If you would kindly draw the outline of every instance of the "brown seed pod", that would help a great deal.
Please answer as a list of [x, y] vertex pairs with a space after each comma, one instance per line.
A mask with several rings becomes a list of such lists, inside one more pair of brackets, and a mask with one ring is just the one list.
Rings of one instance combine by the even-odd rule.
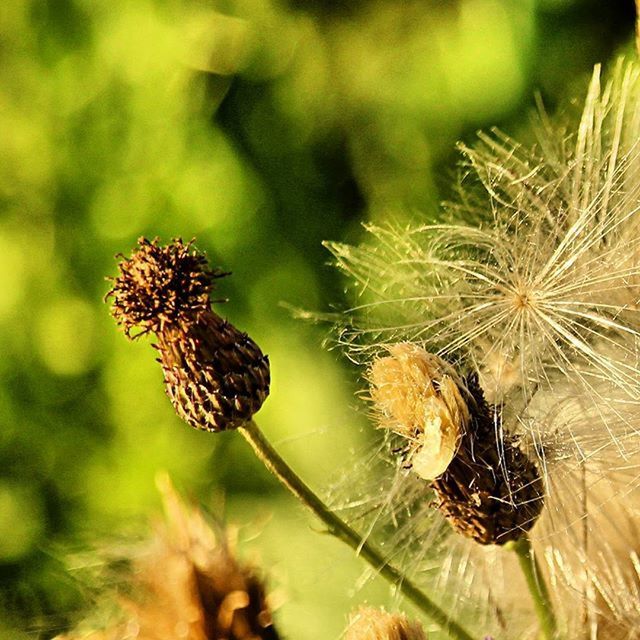
[[502, 544], [519, 538], [533, 527], [541, 512], [544, 502], [543, 482], [535, 465], [518, 446], [513, 437], [504, 431], [493, 409], [488, 405], [478, 384], [477, 377], [473, 375], [466, 379], [466, 387], [474, 400], [471, 404], [471, 426], [462, 438], [458, 452], [445, 472], [431, 483], [438, 497], [438, 508], [457, 531], [481, 544]]
[[157, 238], [151, 241], [141, 237], [138, 248], [129, 259], [123, 258], [119, 265], [120, 272], [107, 296], [113, 300], [111, 312], [128, 337], [138, 337], [149, 332], [157, 334], [157, 343], [153, 345], [159, 352], [167, 394], [179, 416], [194, 428], [216, 432], [237, 428], [249, 420], [259, 409], [269, 393], [270, 375], [268, 359], [252, 339], [211, 310], [210, 297], [214, 280], [227, 274], [208, 268], [205, 256], [194, 249], [191, 242], [186, 244], [176, 238], [168, 246], [161, 246]]

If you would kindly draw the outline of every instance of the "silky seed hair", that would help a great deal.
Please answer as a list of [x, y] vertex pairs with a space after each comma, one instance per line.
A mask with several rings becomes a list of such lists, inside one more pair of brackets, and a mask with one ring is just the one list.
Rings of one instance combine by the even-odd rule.
[[157, 238], [151, 241], [142, 237], [130, 258], [120, 256], [119, 275], [112, 279], [114, 285], [105, 298], [112, 301], [112, 314], [129, 338], [149, 333], [155, 333], [157, 342], [152, 345], [158, 352], [163, 372], [166, 391], [178, 415], [195, 429], [218, 432], [237, 428], [248, 421], [259, 410], [269, 393], [270, 377], [269, 361], [254, 341], [216, 313], [211, 307], [210, 297], [215, 279], [229, 274], [209, 269], [205, 255], [193, 248], [193, 241], [185, 245], [180, 238], [163, 247]]
[[[535, 125], [537, 144], [527, 147], [497, 131], [482, 135], [474, 148], [462, 147], [464, 161], [458, 201], [446, 206], [447, 225], [367, 227], [369, 238], [359, 246], [328, 243], [337, 263], [353, 284], [358, 303], [338, 320], [338, 339], [351, 359], [369, 368], [376, 359], [387, 357], [390, 344], [414, 343], [467, 372], [475, 372], [488, 405], [496, 408], [493, 429], [498, 442], [507, 439], [535, 465], [544, 489], [544, 506], [529, 533], [535, 553], [549, 582], [564, 636], [604, 638], [603, 603], [613, 590], [596, 583], [606, 557], [618, 568], [611, 575], [633, 575], [632, 553], [623, 553], [597, 534], [638, 501], [640, 432], [634, 412], [640, 398], [638, 357], [640, 277], [640, 72], [637, 64], [619, 61], [605, 82], [596, 66], [580, 114], [551, 119], [542, 110]], [[486, 634], [502, 638], [536, 637], [530, 615], [504, 586], [518, 583], [517, 568], [508, 555], [453, 534], [442, 513], [432, 508], [437, 494], [406, 467], [400, 436], [385, 428], [381, 444], [343, 480], [346, 489], [334, 489], [334, 506], [388, 550], [389, 557], [409, 571], [416, 581], [441, 594], [445, 605], [486, 628]], [[616, 611], [633, 611], [630, 590], [621, 589]], [[507, 456], [501, 452], [498, 464], [507, 468]], [[357, 473], [362, 477], [362, 490], [356, 495]]]
[[[539, 144], [529, 149], [499, 132], [482, 136], [477, 147], [462, 147], [465, 160], [459, 203], [447, 205], [451, 224], [410, 227], [367, 227], [372, 239], [359, 246], [329, 243], [338, 265], [354, 283], [363, 303], [347, 312], [339, 337], [353, 359], [366, 361], [387, 344], [404, 341], [424, 343], [428, 350], [455, 361], [465, 361], [479, 372], [489, 401], [511, 400], [510, 391], [528, 400], [539, 385], [549, 385], [556, 376], [572, 376], [589, 386], [590, 379], [581, 372], [588, 365], [592, 374], [612, 381], [634, 397], [640, 396], [634, 344], [640, 327], [638, 300], [640, 296], [640, 240], [637, 215], [640, 185], [636, 178], [640, 169], [638, 138], [640, 130], [639, 72], [635, 64], [618, 65], [610, 82], [602, 86], [599, 66], [595, 69], [579, 124], [573, 132], [553, 126], [543, 114], [538, 129]], [[615, 345], [626, 360], [602, 352], [600, 341]], [[476, 226], [459, 223], [455, 219], [479, 221]]]

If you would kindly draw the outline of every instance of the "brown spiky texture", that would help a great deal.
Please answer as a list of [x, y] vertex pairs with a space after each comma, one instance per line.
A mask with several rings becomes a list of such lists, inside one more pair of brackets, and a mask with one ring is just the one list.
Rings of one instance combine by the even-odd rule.
[[114, 284], [107, 297], [113, 299], [112, 314], [130, 338], [134, 329], [139, 331], [134, 337], [150, 332], [157, 334], [157, 343], [153, 345], [159, 352], [159, 361], [162, 366], [166, 391], [178, 415], [194, 428], [215, 432], [234, 429], [247, 422], [260, 408], [269, 393], [270, 377], [269, 361], [254, 341], [218, 315], [211, 309], [209, 296], [213, 288], [213, 280], [226, 274], [208, 269], [206, 257], [193, 248], [193, 241], [186, 244], [176, 238], [168, 246], [161, 246], [157, 239], [150, 241], [141, 237], [137, 249], [129, 259], [123, 258], [119, 265], [120, 275], [113, 279]]
[[163, 369], [166, 391], [178, 415], [194, 428], [215, 432], [237, 428], [249, 420], [257, 412], [268, 395], [270, 379], [269, 362], [253, 340], [214, 313], [206, 313], [195, 323], [159, 334], [157, 348], [160, 354], [159, 360]]
[[[112, 279], [113, 285], [106, 298], [112, 298], [113, 315], [128, 337], [137, 337], [146, 333], [160, 333], [168, 327], [174, 327], [195, 320], [210, 308], [209, 297], [215, 279], [227, 275], [220, 271], [209, 269], [206, 258], [193, 247], [193, 240], [185, 244], [179, 237], [166, 246], [160, 245], [158, 237], [152, 240], [141, 237], [138, 241], [138, 248], [129, 259], [120, 254], [119, 275]], [[132, 330], [139, 330], [134, 335]]]
[[481, 544], [502, 544], [518, 539], [533, 527], [539, 516], [544, 504], [544, 487], [538, 469], [519, 447], [513, 436], [505, 432], [494, 409], [488, 405], [478, 384], [476, 375], [466, 378], [466, 387], [473, 399], [471, 406], [471, 426], [462, 438], [458, 452], [445, 472], [431, 484], [438, 497], [438, 508], [457, 531]]
[[498, 411], [487, 403], [475, 375], [463, 379], [451, 365], [415, 344], [400, 343], [388, 349], [390, 355], [375, 360], [369, 370], [374, 411], [380, 426], [393, 431], [406, 439], [407, 444], [403, 453], [407, 463], [420, 477], [430, 481], [437, 498], [437, 507], [456, 531], [482, 544], [502, 544], [519, 538], [536, 523], [544, 503], [543, 485], [538, 469], [519, 447], [513, 436], [503, 430]]
[[167, 515], [166, 523], [158, 529], [147, 550], [129, 559], [132, 569], [127, 581], [118, 591], [127, 595], [119, 596], [120, 619], [113, 626], [99, 630], [86, 629], [57, 640], [77, 640], [88, 638], [95, 640], [222, 640], [278, 640], [279, 636], [273, 622], [263, 583], [255, 571], [237, 561], [228, 537], [220, 527], [210, 524], [198, 509], [187, 507], [167, 481], [163, 481], [162, 491]]
[[361, 607], [358, 611], [351, 615], [349, 625], [344, 636], [344, 640], [426, 640], [426, 636], [419, 623], [408, 620], [406, 616], [396, 613], [392, 614], [380, 609], [368, 607]]

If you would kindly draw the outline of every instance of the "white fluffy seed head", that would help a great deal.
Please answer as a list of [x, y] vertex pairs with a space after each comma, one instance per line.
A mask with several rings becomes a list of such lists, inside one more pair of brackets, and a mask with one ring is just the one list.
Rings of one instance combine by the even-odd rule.
[[473, 367], [483, 376], [490, 401], [525, 404], [539, 386], [553, 384], [556, 378], [583, 378], [581, 370], [588, 366], [598, 377], [609, 379], [631, 396], [640, 397], [640, 367], [629, 358], [623, 363], [598, 349], [596, 342], [604, 340], [633, 356], [640, 333], [640, 123], [640, 71], [635, 64], [619, 65], [609, 83], [602, 87], [599, 67], [595, 70], [580, 121], [573, 136], [564, 128], [553, 129], [543, 114], [538, 146], [527, 148], [503, 134], [482, 135], [476, 148], [463, 148], [468, 168], [461, 183], [461, 204], [450, 205], [449, 217], [463, 222], [413, 227], [369, 227], [371, 241], [357, 247], [339, 244], [328, 244], [341, 268], [355, 281], [363, 302], [350, 312], [340, 337], [354, 359], [365, 359], [388, 344], [401, 341], [418, 342], [431, 351]]

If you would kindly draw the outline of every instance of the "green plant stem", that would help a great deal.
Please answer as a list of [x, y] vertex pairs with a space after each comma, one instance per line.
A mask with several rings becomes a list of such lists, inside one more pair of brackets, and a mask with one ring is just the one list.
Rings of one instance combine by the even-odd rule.
[[266, 439], [253, 420], [238, 429], [251, 446], [258, 457], [283, 485], [318, 517], [326, 525], [329, 532], [352, 548], [389, 582], [394, 585], [426, 615], [454, 640], [473, 640], [472, 636], [426, 595], [398, 569], [387, 563], [381, 553], [333, 512], [324, 503], [303, 481], [282, 458]]
[[635, 4], [636, 8], [636, 31], [635, 29], [636, 37], [636, 52], [640, 57], [640, 0], [636, 0]]
[[557, 625], [548, 589], [538, 563], [532, 550], [530, 541], [526, 533], [518, 540], [508, 545], [517, 555], [519, 564], [526, 580], [528, 588], [533, 600], [535, 610], [540, 623], [541, 639], [546, 640], [558, 640]]

